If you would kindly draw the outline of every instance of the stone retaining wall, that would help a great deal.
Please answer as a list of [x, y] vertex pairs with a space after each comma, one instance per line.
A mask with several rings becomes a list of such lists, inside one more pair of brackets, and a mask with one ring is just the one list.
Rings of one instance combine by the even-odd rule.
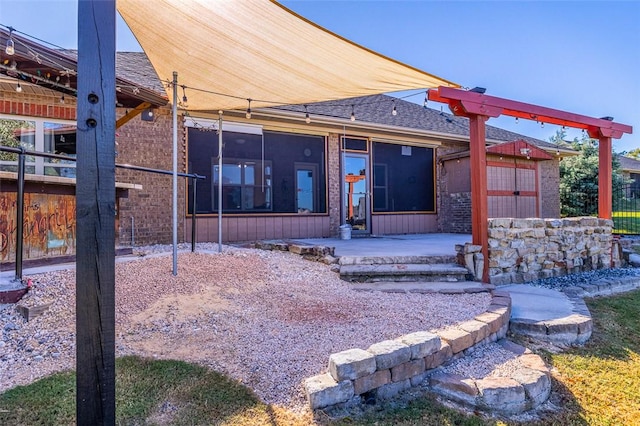
[[433, 333], [425, 331], [413, 333], [394, 339], [373, 344], [367, 350], [359, 349], [352, 349], [330, 355], [329, 359], [328, 372], [306, 379], [304, 385], [309, 403], [313, 410], [368, 400], [384, 401], [393, 397], [402, 391], [421, 384], [433, 370], [472, 351], [474, 346], [496, 341], [505, 337], [508, 327], [511, 310], [511, 300], [507, 292], [492, 291], [492, 303], [485, 313], [479, 315], [475, 318]]
[[[489, 219], [488, 229], [489, 259], [489, 281], [493, 284], [520, 283], [596, 269], [622, 266], [618, 248], [612, 250], [614, 242], [612, 235], [613, 221], [589, 217], [560, 219], [519, 219], [503, 218]], [[483, 259], [480, 246], [468, 244], [456, 247], [460, 263], [466, 266], [478, 280], [482, 277]]]

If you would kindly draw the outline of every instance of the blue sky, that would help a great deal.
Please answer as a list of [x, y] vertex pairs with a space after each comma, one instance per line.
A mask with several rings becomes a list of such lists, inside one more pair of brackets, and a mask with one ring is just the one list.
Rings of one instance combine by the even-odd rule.
[[[285, 6], [332, 31], [388, 56], [467, 87], [487, 87], [487, 94], [596, 117], [613, 116], [616, 121], [634, 126], [634, 133], [614, 142], [615, 151], [629, 150], [640, 147], [640, 12], [640, 1], [337, 1], [295, 0], [282, 2]], [[0, 0], [0, 23], [64, 47], [75, 47], [77, 35], [75, 21], [77, 6], [75, 1]], [[554, 134], [558, 127], [524, 122], [505, 117], [489, 120], [490, 124], [545, 140]], [[141, 50], [122, 21], [118, 21], [118, 49], [123, 50]], [[421, 103], [424, 98], [422, 94], [409, 99]], [[569, 132], [569, 138], [580, 137], [580, 132]]]

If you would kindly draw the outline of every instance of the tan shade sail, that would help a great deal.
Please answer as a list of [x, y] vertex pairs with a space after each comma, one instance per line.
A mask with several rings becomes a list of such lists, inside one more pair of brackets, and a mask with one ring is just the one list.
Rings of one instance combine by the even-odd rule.
[[[117, 8], [149, 58], [161, 80], [170, 81], [175, 70], [178, 74], [178, 84], [186, 86], [185, 94], [188, 98], [188, 108], [192, 110], [244, 109], [248, 106], [247, 99], [252, 99], [251, 107], [308, 103], [405, 90], [458, 85], [383, 56], [353, 43], [308, 21], [274, 1], [262, 0], [117, 0]], [[194, 89], [201, 89], [217, 93], [207, 93]], [[183, 95], [180, 88], [178, 95], [181, 100]]]

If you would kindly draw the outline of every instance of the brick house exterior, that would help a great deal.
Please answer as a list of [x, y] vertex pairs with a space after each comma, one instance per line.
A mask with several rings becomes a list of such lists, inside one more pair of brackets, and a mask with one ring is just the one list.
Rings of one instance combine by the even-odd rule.
[[[467, 119], [383, 95], [378, 95], [331, 102], [257, 109], [249, 121], [242, 111], [224, 111], [224, 123], [236, 129], [222, 134], [234, 135], [238, 143], [247, 139], [246, 147], [260, 138], [257, 133], [241, 139], [243, 126], [258, 129], [262, 139], [262, 164], [257, 165], [254, 157], [225, 159], [256, 171], [241, 176], [243, 181], [225, 188], [225, 195], [242, 194], [242, 211], [225, 211], [223, 221], [223, 241], [248, 241], [264, 239], [338, 236], [340, 226], [350, 219], [354, 229], [364, 227], [364, 233], [373, 235], [439, 232], [469, 233], [471, 208], [468, 162], [463, 153], [468, 152], [469, 129]], [[125, 246], [171, 242], [171, 177], [136, 171], [117, 169], [116, 181], [129, 186], [128, 194], [118, 201], [118, 244]], [[172, 123], [170, 106], [157, 102], [151, 122], [136, 117], [117, 129], [116, 162], [165, 170], [172, 169]], [[0, 119], [36, 117], [58, 119], [73, 123], [75, 116], [75, 99], [69, 95], [61, 105], [60, 92], [27, 83], [21, 93], [15, 92], [11, 79], [4, 79], [0, 87]], [[179, 168], [181, 172], [193, 172], [191, 162], [199, 156], [193, 147], [197, 139], [210, 148], [218, 142], [214, 131], [205, 136], [197, 128], [199, 124], [216, 125], [217, 114], [193, 113], [179, 116]], [[205, 197], [205, 203], [198, 207], [197, 241], [217, 241], [215, 154], [205, 154], [203, 173], [208, 179], [197, 187]], [[136, 86], [155, 93], [159, 100], [167, 97], [144, 53], [118, 53], [117, 75]], [[297, 168], [297, 177], [276, 179], [278, 156], [273, 157], [274, 170], [264, 162], [265, 147], [280, 140], [292, 140], [291, 149], [306, 143], [324, 144], [317, 161], [312, 164], [304, 158], [313, 158], [306, 148], [286, 163]], [[560, 216], [558, 157], [538, 165], [542, 217]], [[316, 187], [313, 208], [309, 209], [300, 195], [294, 195], [296, 207], [277, 207], [277, 191], [289, 190], [302, 191], [301, 186], [290, 188], [298, 178], [305, 179], [305, 172]], [[179, 182], [179, 241], [189, 241], [191, 234], [189, 187], [182, 178]], [[368, 183], [364, 190], [353, 195], [352, 218], [345, 217], [347, 190], [344, 180], [351, 160], [362, 161], [361, 177], [354, 177], [354, 189], [360, 179]], [[487, 143], [493, 145], [520, 139], [555, 154], [557, 146], [487, 125]], [[261, 209], [246, 210], [255, 197], [264, 197], [256, 188], [249, 199], [247, 179], [257, 179], [262, 172], [262, 194], [266, 182], [269, 200]], [[125, 105], [117, 108], [118, 119], [128, 113], [132, 107]], [[398, 177], [410, 167], [420, 174]], [[428, 203], [414, 200], [416, 194], [431, 199]], [[223, 173], [236, 173], [225, 163]], [[311, 115], [311, 123], [304, 122], [307, 110]], [[225, 141], [225, 151], [232, 147]], [[391, 114], [393, 106], [398, 114]]]

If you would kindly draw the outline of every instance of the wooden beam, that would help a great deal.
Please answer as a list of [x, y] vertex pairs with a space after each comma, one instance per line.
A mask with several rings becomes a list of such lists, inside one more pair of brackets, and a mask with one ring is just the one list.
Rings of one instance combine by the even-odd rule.
[[[632, 127], [627, 125], [600, 118], [596, 118], [526, 103], [487, 95], [480, 93], [448, 87], [440, 87], [428, 90], [428, 99], [449, 104], [455, 115], [479, 114], [494, 117], [505, 115], [536, 121], [587, 130], [591, 133], [598, 133], [593, 137], [608, 136], [614, 138], [619, 138], [625, 133], [632, 133]], [[460, 111], [453, 111], [457, 109], [463, 109]]]
[[485, 143], [485, 134], [486, 130], [485, 121], [489, 118], [481, 115], [469, 115], [470, 125], [470, 157], [471, 191], [472, 227], [472, 241], [474, 245], [480, 245], [482, 248], [482, 253], [484, 257], [484, 264], [482, 281], [486, 283], [489, 282], [488, 266], [488, 210], [487, 187], [487, 168]]
[[115, 49], [116, 7], [115, 0], [80, 0], [78, 4], [78, 75], [77, 124], [76, 253], [76, 408], [78, 425], [115, 425], [115, 181]]
[[132, 119], [141, 114], [145, 110], [151, 107], [153, 105], [149, 102], [143, 102], [137, 106], [133, 109], [129, 111], [123, 116], [118, 119], [116, 123], [116, 129], [121, 127]]
[[599, 137], [599, 160], [598, 189], [598, 217], [605, 219], [612, 219], [612, 141], [610, 137]]

